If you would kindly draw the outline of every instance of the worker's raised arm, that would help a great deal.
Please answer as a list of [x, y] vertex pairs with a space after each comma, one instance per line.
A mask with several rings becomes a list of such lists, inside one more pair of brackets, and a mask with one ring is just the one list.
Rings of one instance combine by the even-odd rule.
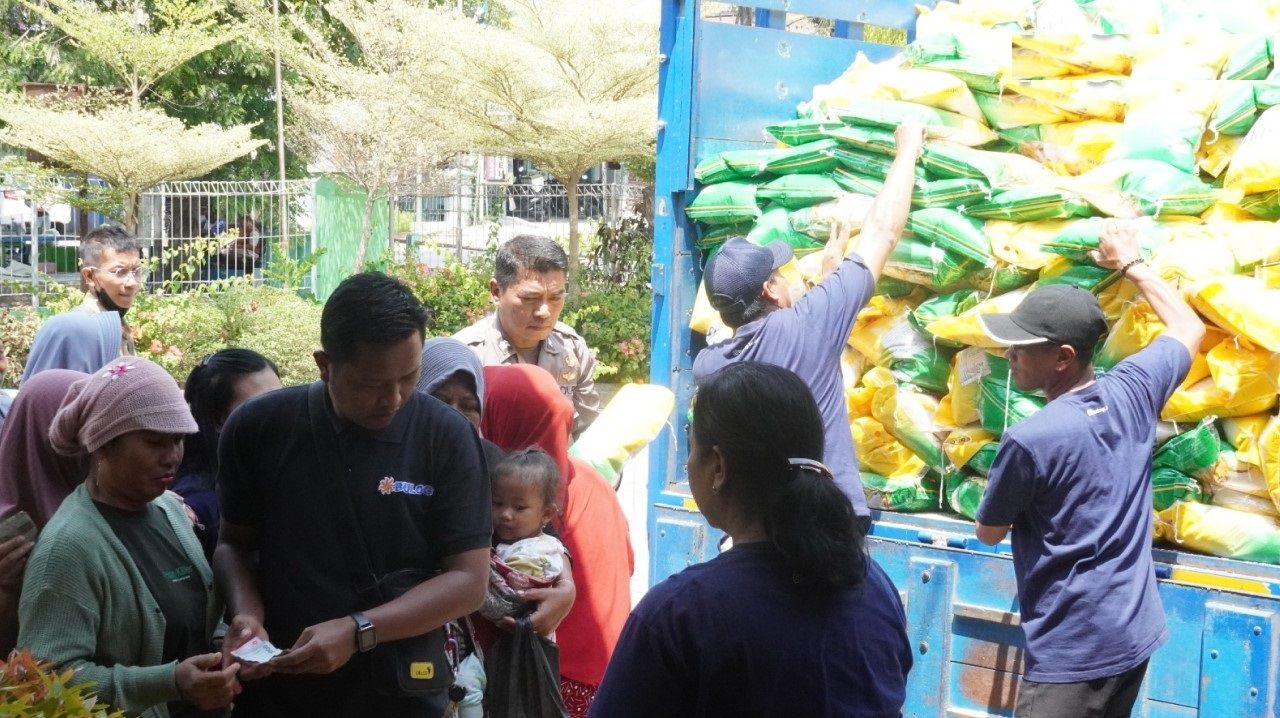
[[[851, 250], [859, 255], [876, 280], [880, 277], [888, 257], [902, 236], [910, 209], [915, 177], [914, 170], [923, 145], [924, 129], [920, 123], [908, 122], [899, 126], [895, 132], [896, 153], [880, 193], [873, 202], [864, 221], [858, 238]], [[846, 235], [832, 238], [841, 240], [837, 251], [845, 253], [848, 239]]]
[[1205, 335], [1205, 324], [1182, 296], [1145, 263], [1142, 257], [1137, 231], [1132, 224], [1113, 220], [1105, 223], [1099, 237], [1099, 249], [1091, 252], [1091, 259], [1101, 267], [1122, 271], [1125, 277], [1134, 283], [1166, 328], [1165, 334], [1183, 344], [1194, 358]]

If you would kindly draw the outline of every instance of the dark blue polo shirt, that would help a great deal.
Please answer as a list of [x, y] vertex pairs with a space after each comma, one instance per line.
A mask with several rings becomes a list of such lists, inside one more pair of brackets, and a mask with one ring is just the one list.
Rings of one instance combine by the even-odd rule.
[[786, 716], [858, 718], [898, 718], [905, 700], [906, 679], [913, 662], [900, 595], [882, 569], [869, 557], [865, 582], [853, 588], [815, 592], [798, 588], [769, 543], [740, 544], [707, 562], [690, 567], [652, 588], [629, 617], [589, 714], [601, 718], [650, 718], [656, 716], [721, 716], [739, 718]]
[[1073, 683], [1120, 675], [1146, 660], [1168, 638], [1164, 615], [1156, 586], [1152, 556], [1152, 495], [1150, 467], [1158, 413], [1190, 368], [1190, 354], [1181, 343], [1162, 336], [1145, 349], [1123, 361], [1091, 385], [1059, 397], [1004, 433], [976, 520], [988, 526], [1012, 526], [1012, 544], [1022, 623], [1026, 636], [1026, 679], [1045, 683]]
[[739, 327], [729, 341], [707, 347], [698, 353], [693, 368], [695, 380], [700, 382], [724, 366], [737, 361], [758, 361], [786, 368], [797, 374], [810, 389], [822, 415], [824, 428], [824, 462], [832, 470], [837, 484], [848, 497], [858, 515], [869, 516], [850, 427], [840, 359], [858, 314], [874, 293], [874, 281], [871, 273], [857, 254], [846, 256], [838, 268], [811, 289], [791, 307], [772, 311], [762, 318]]
[[[259, 537], [258, 584], [265, 606], [265, 627], [274, 645], [290, 647], [306, 627], [361, 610], [356, 591], [369, 583], [369, 573], [351, 561], [352, 544], [366, 546], [368, 559], [376, 576], [403, 569], [439, 570], [441, 558], [491, 545], [490, 486], [477, 432], [459, 412], [432, 397], [414, 391], [388, 428], [372, 433], [336, 418], [324, 394], [325, 423], [317, 434], [310, 421], [308, 394], [316, 385], [285, 388], [248, 401], [230, 417], [221, 436], [218, 486], [223, 522], [256, 528]], [[347, 667], [318, 681], [297, 680], [300, 690], [341, 694], [368, 682], [361, 653]], [[354, 507], [361, 540], [351, 536], [348, 507]]]

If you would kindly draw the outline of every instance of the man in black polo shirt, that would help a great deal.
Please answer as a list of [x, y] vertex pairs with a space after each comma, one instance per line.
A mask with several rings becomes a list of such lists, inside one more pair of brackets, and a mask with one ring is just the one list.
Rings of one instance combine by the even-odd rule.
[[[236, 716], [440, 716], [445, 695], [411, 696], [388, 688], [369, 652], [373, 645], [423, 635], [479, 608], [485, 593], [491, 532], [489, 487], [476, 431], [459, 412], [416, 390], [427, 312], [403, 284], [378, 273], [363, 273], [343, 281], [326, 304], [321, 318], [321, 350], [315, 356], [322, 382], [275, 391], [246, 403], [228, 420], [222, 435], [218, 481], [223, 523], [214, 561], [216, 577], [233, 617], [226, 642], [227, 654], [255, 636], [292, 651], [265, 664], [244, 665], [245, 692], [236, 701]], [[366, 593], [374, 578], [413, 568], [428, 576], [394, 600], [372, 603]]]

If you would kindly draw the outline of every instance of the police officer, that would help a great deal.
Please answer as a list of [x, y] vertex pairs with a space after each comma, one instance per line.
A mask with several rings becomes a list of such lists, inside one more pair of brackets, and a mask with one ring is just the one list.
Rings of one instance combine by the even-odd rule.
[[576, 438], [600, 412], [600, 399], [594, 385], [595, 359], [585, 340], [570, 327], [558, 321], [565, 302], [568, 259], [563, 249], [551, 239], [530, 235], [517, 235], [504, 244], [497, 255], [489, 292], [497, 311], [453, 335], [467, 346], [487, 365], [524, 363], [537, 365], [547, 370], [574, 405], [575, 413], [573, 433]]

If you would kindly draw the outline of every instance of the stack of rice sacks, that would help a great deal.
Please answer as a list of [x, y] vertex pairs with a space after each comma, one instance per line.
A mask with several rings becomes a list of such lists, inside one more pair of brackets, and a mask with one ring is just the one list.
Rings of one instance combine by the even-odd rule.
[[[1131, 283], [1087, 261], [1105, 217], [1137, 218], [1150, 264], [1188, 297], [1209, 330], [1188, 378], [1164, 408], [1152, 470], [1158, 541], [1231, 558], [1280, 564], [1280, 419], [1276, 419], [1280, 361], [1280, 0], [1222, 3], [1157, 0], [984, 0], [922, 9], [915, 41], [891, 60], [873, 64], [861, 55], [845, 73], [761, 133], [776, 146], [703, 157], [694, 172], [700, 189], [688, 207], [705, 263], [727, 237], [741, 235], [756, 243], [787, 242], [798, 256], [783, 272], [817, 282], [822, 248], [836, 222], [858, 227], [883, 180], [894, 151], [893, 128], [907, 117], [925, 122], [929, 139], [917, 168], [912, 215], [874, 296], [851, 335], [844, 363], [851, 426], [871, 506], [892, 511], [951, 511], [973, 519], [1003, 430], [1044, 406], [1045, 398], [1012, 386], [1001, 351], [982, 333], [977, 314], [1011, 311], [1032, 287], [1069, 282], [1097, 293], [1112, 327], [1094, 358], [1101, 372], [1150, 343], [1164, 328]], [[714, 342], [728, 334], [700, 291], [691, 326]]]

